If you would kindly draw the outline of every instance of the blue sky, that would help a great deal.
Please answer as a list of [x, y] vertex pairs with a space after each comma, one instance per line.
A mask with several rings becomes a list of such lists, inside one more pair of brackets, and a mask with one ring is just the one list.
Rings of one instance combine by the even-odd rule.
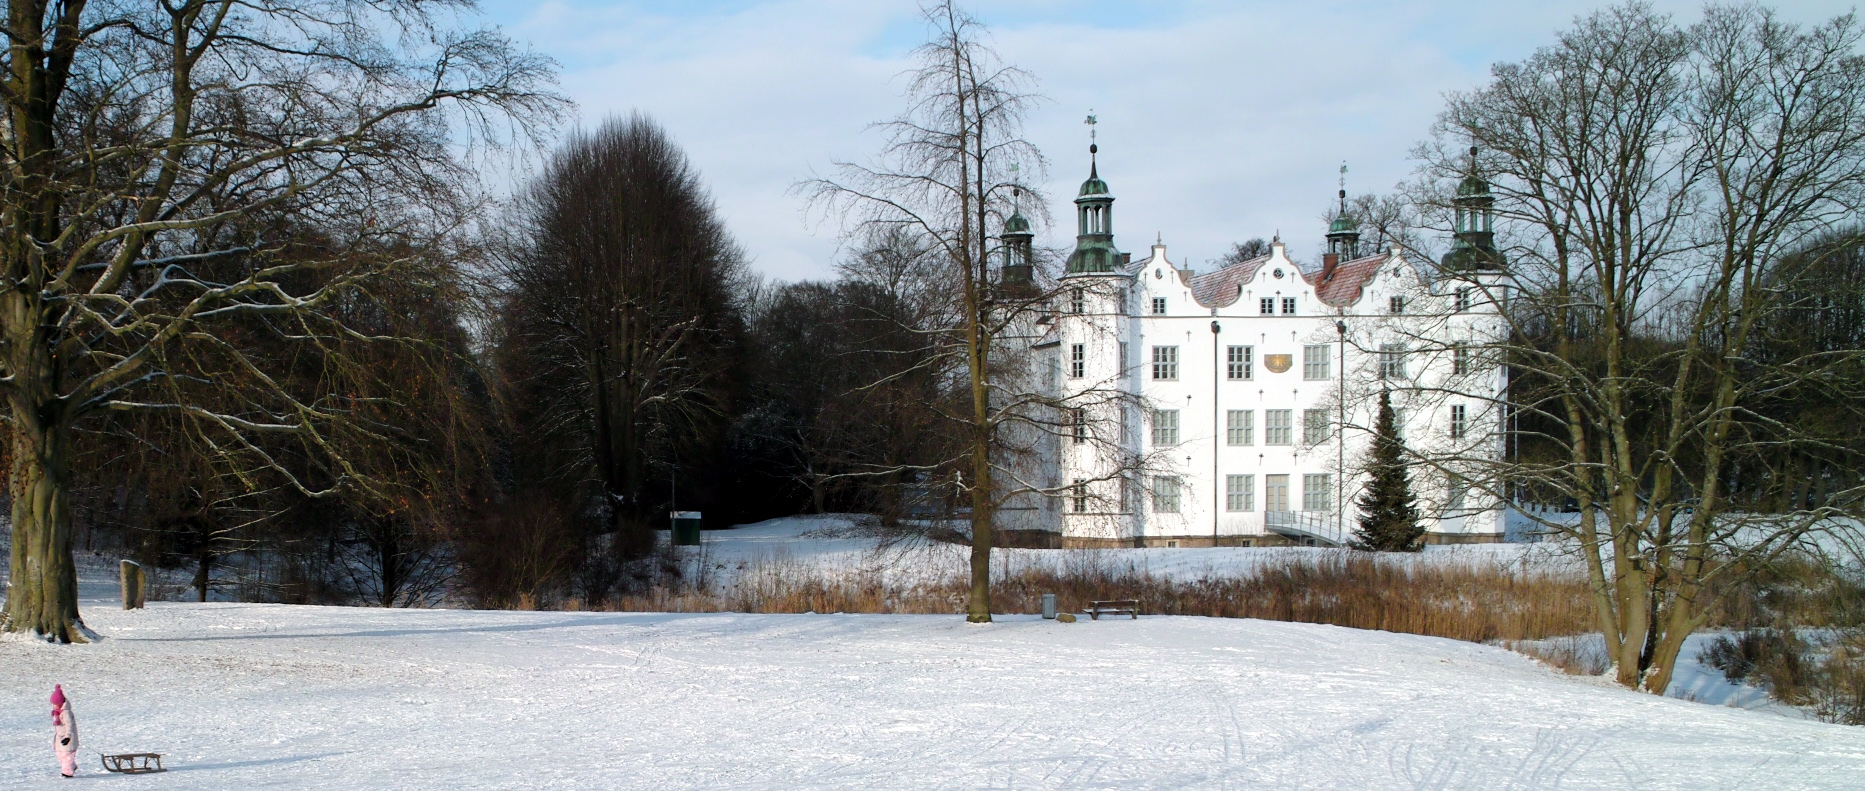
[[[1216, 0], [981, 0], [967, 6], [990, 27], [1003, 59], [1035, 73], [1049, 102], [1028, 118], [1028, 134], [1051, 162], [1045, 189], [1059, 218], [1071, 218], [1067, 204], [1087, 169], [1085, 116], [1092, 107], [1100, 119], [1101, 171], [1117, 195], [1116, 242], [1124, 250], [1144, 250], [1157, 232], [1175, 260], [1202, 269], [1233, 242], [1279, 232], [1299, 257], [1317, 249], [1340, 165], [1348, 162], [1350, 191], [1386, 191], [1411, 174], [1410, 148], [1427, 134], [1445, 92], [1479, 86], [1492, 62], [1522, 59], [1596, 2], [1220, 2]], [[897, 115], [907, 54], [925, 36], [911, 0], [702, 0], [615, 2], [596, 0], [496, 1], [482, 5], [488, 21], [562, 64], [562, 90], [578, 103], [579, 124], [639, 109], [660, 121], [693, 157], [733, 231], [764, 275], [785, 280], [829, 277], [837, 251], [837, 226], [807, 216], [791, 185], [831, 169], [833, 160], [866, 160], [880, 142], [867, 125]], [[1850, 10], [1846, 2], [1806, 0], [1780, 8], [1784, 18], [1808, 24]], [[1695, 18], [1697, 3], [1658, 2], [1685, 21]], [[1048, 232], [1049, 244], [1072, 244], [1072, 226]]]

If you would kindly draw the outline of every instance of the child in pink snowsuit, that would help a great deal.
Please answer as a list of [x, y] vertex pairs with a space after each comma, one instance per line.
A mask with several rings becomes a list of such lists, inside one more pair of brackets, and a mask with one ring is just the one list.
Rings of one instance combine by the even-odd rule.
[[60, 686], [56, 684], [50, 699], [52, 710], [51, 714], [54, 730], [54, 747], [62, 775], [68, 778], [74, 776], [76, 771], [76, 755], [79, 745], [77, 728], [73, 711]]

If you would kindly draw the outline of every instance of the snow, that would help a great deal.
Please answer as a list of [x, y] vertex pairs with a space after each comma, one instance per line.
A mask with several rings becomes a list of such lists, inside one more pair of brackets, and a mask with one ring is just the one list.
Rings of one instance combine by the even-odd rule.
[[[711, 569], [716, 584], [729, 584], [734, 571], [762, 564], [805, 566], [827, 574], [880, 574], [894, 580], [902, 574], [927, 579], [967, 574], [969, 547], [943, 543], [909, 542], [891, 545], [878, 541], [859, 519], [847, 514], [780, 518], [702, 534], [702, 563]], [[1178, 580], [1237, 575], [1261, 564], [1277, 562], [1292, 556], [1318, 556], [1341, 551], [1316, 548], [1150, 547], [1079, 550], [994, 549], [993, 574], [1011, 574], [1023, 569], [1090, 566], [1109, 571], [1129, 571]], [[1572, 554], [1556, 543], [1433, 545], [1416, 555], [1385, 555], [1386, 562], [1449, 563], [1563, 574], [1578, 569]]]
[[[1641, 694], [1558, 673], [1514, 652], [1465, 642], [1307, 624], [1171, 616], [1062, 624], [1024, 615], [972, 626], [954, 616], [498, 612], [159, 602], [129, 613], [95, 597], [85, 602], [85, 620], [107, 638], [94, 646], [56, 647], [21, 639], [0, 640], [0, 788], [65, 788], [53, 769], [45, 695], [60, 681], [78, 709], [86, 777], [151, 789], [352, 788], [956, 789], [1218, 789], [1854, 789], [1865, 774], [1865, 730]], [[880, 556], [869, 539], [827, 536], [834, 519], [707, 534], [709, 558], [723, 566], [763, 553], [802, 562], [862, 564]], [[134, 778], [102, 774], [96, 751], [163, 751], [173, 771]]]

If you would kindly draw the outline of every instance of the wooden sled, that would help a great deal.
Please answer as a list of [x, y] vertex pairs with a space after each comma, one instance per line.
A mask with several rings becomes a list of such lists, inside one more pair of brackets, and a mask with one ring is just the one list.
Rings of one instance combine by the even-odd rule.
[[161, 762], [162, 754], [152, 753], [126, 753], [122, 754], [99, 754], [104, 768], [108, 772], [133, 774], [162, 772], [166, 771]]

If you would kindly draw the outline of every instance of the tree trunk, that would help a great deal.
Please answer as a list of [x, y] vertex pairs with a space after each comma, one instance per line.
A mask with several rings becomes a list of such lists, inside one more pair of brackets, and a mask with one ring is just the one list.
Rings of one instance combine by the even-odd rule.
[[987, 359], [983, 329], [974, 302], [968, 328], [970, 384], [973, 408], [971, 454], [971, 547], [970, 560], [971, 586], [967, 615], [968, 622], [988, 624], [992, 619], [990, 558], [993, 542], [993, 479], [991, 468], [992, 435], [985, 364]]
[[208, 602], [208, 592], [211, 581], [211, 571], [213, 555], [208, 537], [203, 536], [200, 546], [197, 552], [197, 567], [192, 583], [197, 593], [197, 601], [203, 603]]
[[7, 599], [8, 631], [30, 631], [47, 641], [63, 643], [88, 642], [78, 609], [69, 517], [69, 446], [61, 428], [46, 425], [36, 414], [24, 413], [15, 406], [13, 468], [10, 482], [12, 529], [9, 587]]

